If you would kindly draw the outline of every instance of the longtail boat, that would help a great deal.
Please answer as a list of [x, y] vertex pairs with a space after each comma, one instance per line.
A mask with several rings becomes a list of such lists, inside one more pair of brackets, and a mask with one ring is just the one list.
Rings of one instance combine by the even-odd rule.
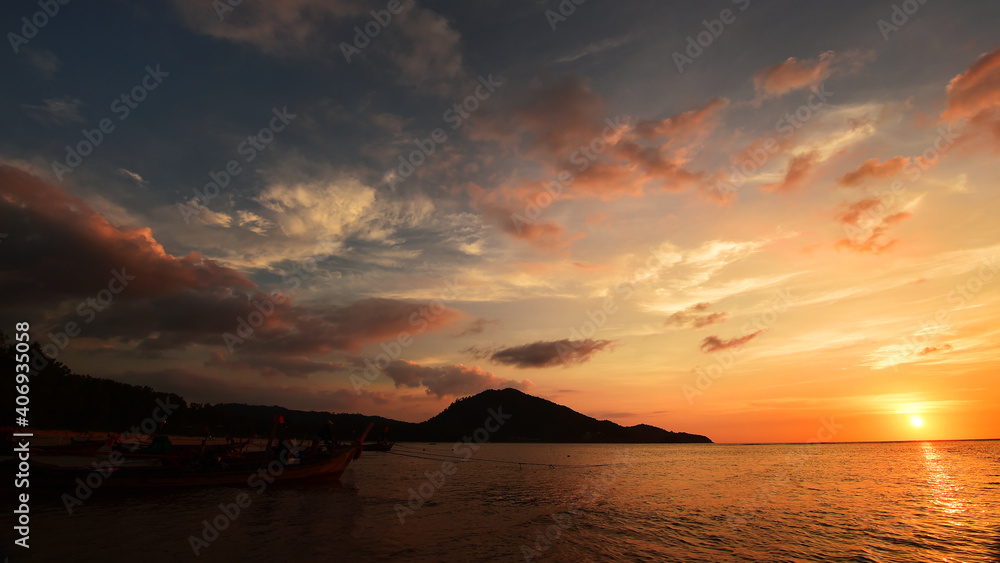
[[395, 441], [379, 440], [373, 443], [364, 444], [364, 451], [378, 451], [385, 452], [390, 451], [393, 446]]

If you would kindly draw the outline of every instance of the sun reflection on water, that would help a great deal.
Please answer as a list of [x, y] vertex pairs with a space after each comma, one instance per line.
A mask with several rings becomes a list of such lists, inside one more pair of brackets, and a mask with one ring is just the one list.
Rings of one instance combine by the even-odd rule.
[[[965, 514], [966, 499], [960, 496], [961, 488], [955, 485], [955, 480], [942, 461], [942, 456], [933, 443], [923, 442], [921, 447], [924, 458], [926, 477], [935, 508], [950, 516]], [[961, 522], [951, 521], [950, 523], [957, 526], [963, 526]]]

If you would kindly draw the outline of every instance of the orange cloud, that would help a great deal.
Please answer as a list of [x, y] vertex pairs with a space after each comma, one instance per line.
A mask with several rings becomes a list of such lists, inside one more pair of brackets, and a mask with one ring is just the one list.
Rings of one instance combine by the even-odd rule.
[[918, 356], [923, 356], [932, 353], [942, 351], [947, 351], [952, 349], [952, 346], [949, 344], [945, 344], [941, 346], [930, 347], [926, 347], [919, 352], [918, 351]]
[[814, 59], [798, 59], [791, 57], [781, 62], [766, 68], [755, 75], [753, 80], [757, 96], [754, 101], [755, 105], [768, 98], [779, 97], [789, 92], [818, 85], [837, 72], [853, 72], [859, 69], [871, 58], [871, 54], [854, 51], [838, 54], [833, 51], [827, 51]]
[[838, 215], [837, 219], [843, 223], [847, 224], [856, 225], [860, 222], [862, 215], [870, 212], [881, 205], [881, 201], [877, 198], [872, 197], [861, 200], [850, 205], [847, 211]]
[[715, 128], [717, 124], [719, 113], [731, 103], [727, 98], [716, 97], [710, 100], [700, 108], [680, 113], [662, 120], [640, 120], [635, 127], [635, 133], [644, 139], [650, 141], [660, 138], [677, 139], [684, 140], [703, 134]]
[[[168, 254], [154, 238], [150, 228], [116, 227], [80, 199], [65, 190], [15, 167], [0, 165], [0, 183], [4, 188], [0, 201], [0, 222], [13, 238], [5, 249], [4, 275], [0, 288], [6, 294], [16, 294], [22, 301], [51, 300], [89, 294], [108, 284], [114, 269], [136, 278], [127, 288], [130, 298], [163, 296], [181, 289], [204, 290], [226, 288], [253, 291], [258, 286], [236, 270], [221, 265], [194, 252], [182, 258]], [[71, 275], [67, 275], [66, 264], [75, 264]], [[14, 275], [13, 270], [21, 271], [24, 275]]]
[[688, 327], [696, 329], [725, 321], [728, 313], [722, 312], [703, 313], [712, 304], [703, 302], [691, 306], [681, 311], [677, 311], [669, 316], [664, 323], [667, 326]]
[[578, 148], [581, 143], [588, 143], [593, 137], [599, 137], [604, 125], [603, 120], [606, 115], [605, 105], [599, 96], [591, 91], [583, 79], [569, 76], [536, 92], [533, 98], [523, 107], [515, 112], [534, 137], [534, 146], [545, 150], [551, 155], [567, 155]]
[[845, 228], [850, 235], [837, 241], [835, 248], [877, 254], [888, 251], [898, 243], [896, 239], [888, 240], [887, 235], [888, 228], [912, 216], [909, 212], [888, 213], [882, 201], [875, 197], [862, 199], [850, 205], [846, 211], [837, 215], [837, 219]]
[[872, 158], [867, 160], [856, 169], [842, 176], [838, 181], [840, 185], [847, 186], [857, 186], [869, 179], [883, 179], [891, 177], [901, 172], [905, 166], [910, 161], [908, 157], [897, 156], [881, 163], [878, 158]]
[[542, 250], [557, 250], [565, 248], [575, 241], [584, 237], [584, 233], [568, 236], [566, 229], [561, 225], [553, 221], [539, 222], [527, 217], [523, 211], [517, 211], [501, 206], [484, 206], [484, 216], [498, 225], [503, 232], [513, 237], [526, 242]]
[[790, 161], [784, 178], [780, 181], [760, 186], [761, 190], [767, 192], [787, 193], [796, 190], [801, 187], [804, 181], [817, 163], [819, 158], [819, 153], [815, 151], [793, 157]]
[[946, 89], [947, 95], [947, 104], [946, 109], [942, 114], [942, 119], [954, 122], [958, 120], [973, 117], [983, 111], [992, 111], [1000, 107], [1000, 48], [990, 53], [984, 53], [964, 72], [954, 77], [949, 83]]
[[[504, 140], [507, 145], [513, 147], [526, 138], [527, 154], [545, 164], [552, 175], [551, 179], [532, 182], [518, 181], [514, 187], [498, 189], [509, 201], [522, 201], [525, 197], [533, 198], [560, 175], [566, 176], [560, 197], [585, 197], [612, 200], [627, 195], [640, 196], [647, 185], [658, 184], [668, 191], [680, 191], [699, 180], [703, 174], [686, 169], [691, 146], [700, 142], [718, 125], [718, 115], [730, 102], [724, 98], [714, 98], [701, 107], [660, 120], [645, 120], [632, 124], [628, 118], [609, 115], [602, 99], [581, 78], [566, 78], [529, 93], [529, 99], [511, 112], [518, 122], [512, 126], [510, 120], [496, 120], [480, 124], [480, 137]], [[479, 200], [497, 200], [496, 194], [491, 194]]]
[[965, 119], [966, 124], [959, 141], [966, 142], [985, 137], [991, 140], [996, 149], [1000, 151], [1000, 48], [990, 53], [983, 54], [964, 72], [953, 78], [947, 86], [947, 106], [940, 119], [954, 123]]
[[721, 174], [716, 174], [699, 185], [698, 190], [698, 194], [707, 201], [720, 206], [726, 205], [736, 200], [737, 194], [736, 190], [724, 188], [723, 184], [728, 179], [727, 175]]
[[700, 347], [701, 351], [706, 353], [710, 353], [731, 348], [739, 347], [754, 339], [765, 331], [759, 329], [758, 331], [739, 337], [728, 340], [723, 340], [719, 337], [715, 335], [709, 336], [705, 338]]

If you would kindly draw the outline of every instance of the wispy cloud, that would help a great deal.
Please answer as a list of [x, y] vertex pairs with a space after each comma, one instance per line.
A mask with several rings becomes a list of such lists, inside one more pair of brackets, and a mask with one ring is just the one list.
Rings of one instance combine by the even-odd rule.
[[81, 100], [69, 97], [45, 99], [41, 105], [24, 104], [21, 106], [31, 118], [43, 125], [49, 126], [62, 125], [75, 122], [83, 122], [85, 118], [78, 112], [82, 104]]

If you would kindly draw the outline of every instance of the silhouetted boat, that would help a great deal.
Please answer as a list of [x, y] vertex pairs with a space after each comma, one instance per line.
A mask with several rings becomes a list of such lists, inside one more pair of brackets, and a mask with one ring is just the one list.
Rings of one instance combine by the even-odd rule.
[[385, 452], [390, 451], [395, 443], [394, 441], [380, 440], [374, 443], [364, 444], [364, 451], [380, 451]]

